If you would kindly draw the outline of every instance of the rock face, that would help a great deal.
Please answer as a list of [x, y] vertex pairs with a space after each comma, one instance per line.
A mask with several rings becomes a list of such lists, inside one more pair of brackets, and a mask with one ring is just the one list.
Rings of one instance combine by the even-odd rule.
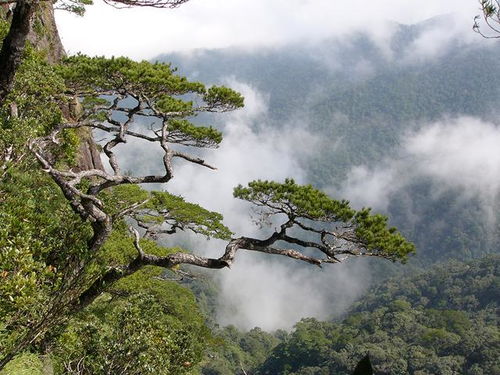
[[65, 55], [65, 51], [60, 39], [54, 17], [54, 11], [51, 2], [40, 2], [40, 9], [36, 14], [35, 18], [32, 22], [32, 30], [27, 39], [38, 49], [47, 52], [47, 60], [51, 63], [58, 63]]
[[[41, 2], [35, 17], [32, 22], [32, 29], [28, 37], [29, 42], [36, 48], [46, 54], [47, 61], [52, 64], [59, 62], [66, 54], [59, 35], [54, 17], [54, 10], [51, 2]], [[81, 129], [80, 134], [81, 145], [80, 146], [77, 170], [99, 169], [104, 170], [98, 149], [90, 131], [86, 129]], [[69, 121], [74, 121], [78, 118], [79, 104], [75, 98], [75, 102], [71, 104], [66, 108], [62, 108], [65, 118]], [[8, 15], [8, 6], [5, 11]]]
[[83, 170], [96, 169], [105, 170], [101, 160], [99, 151], [90, 131], [88, 129], [84, 129], [81, 133], [80, 139], [81, 141], [80, 145], [78, 162], [76, 170]]
[[[75, 172], [92, 169], [96, 169], [105, 170], [101, 160], [97, 145], [94, 140], [90, 129], [86, 128], [80, 128], [79, 131], [80, 145], [78, 154], [77, 165], [73, 169]], [[76, 97], [74, 101], [69, 103], [68, 106], [62, 109], [65, 118], [70, 122], [74, 122], [78, 119], [81, 110], [81, 106]]]

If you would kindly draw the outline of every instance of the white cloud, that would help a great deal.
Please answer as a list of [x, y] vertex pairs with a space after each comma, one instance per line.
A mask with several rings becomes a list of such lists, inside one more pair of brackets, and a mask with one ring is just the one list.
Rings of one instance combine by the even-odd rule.
[[471, 22], [470, 17], [455, 14], [441, 17], [439, 21], [430, 25], [411, 43], [405, 47], [404, 62], [409, 63], [420, 63], [426, 60], [438, 58], [450, 52], [450, 48], [457, 48], [457, 43], [462, 46], [476, 44], [485, 42], [475, 33], [471, 31]]
[[266, 330], [289, 329], [300, 319], [306, 317], [315, 317], [319, 319], [326, 319], [342, 314], [366, 288], [370, 283], [370, 272], [362, 262], [356, 262], [339, 265], [330, 265], [321, 270], [315, 267], [305, 265], [300, 268], [293, 268], [289, 260], [285, 259], [279, 261], [272, 262], [266, 257], [253, 257], [249, 255], [240, 260], [231, 271], [224, 271], [220, 285], [222, 298], [218, 311], [218, 320], [222, 325], [233, 324], [244, 329], [248, 329], [258, 326]]
[[375, 167], [358, 166], [352, 169], [342, 193], [358, 206], [369, 206], [385, 211], [393, 193], [411, 183], [425, 178], [432, 181], [437, 197], [442, 191], [458, 190], [463, 198], [475, 197], [480, 199], [486, 212], [492, 217], [491, 210], [499, 203], [500, 185], [500, 126], [469, 117], [463, 117], [451, 120], [446, 120], [430, 124], [411, 134], [407, 134], [401, 143], [401, 149], [398, 154], [398, 158], [385, 160]]
[[[228, 84], [244, 94], [246, 103], [244, 109], [230, 114], [224, 126], [224, 140], [219, 150], [203, 156], [218, 168], [217, 172], [205, 170], [197, 166], [186, 165], [176, 171], [176, 177], [168, 186], [168, 190], [179, 194], [210, 209], [224, 214], [225, 222], [236, 234], [265, 238], [267, 230], [258, 228], [252, 223], [248, 204], [232, 198], [232, 190], [235, 185], [257, 179], [283, 180], [287, 177], [293, 177], [299, 182], [304, 182], [306, 174], [300, 162], [314, 151], [319, 140], [307, 131], [307, 124], [301, 123], [301, 129], [287, 124], [281, 130], [266, 126], [267, 97], [246, 84], [230, 79]], [[218, 319], [221, 324], [234, 324], [245, 329], [259, 326], [265, 329], [290, 328], [302, 317], [311, 316], [323, 318], [342, 312], [364, 289], [370, 276], [363, 264], [354, 263], [343, 265], [333, 265], [322, 270], [310, 265], [304, 264], [297, 268], [297, 262], [284, 257], [278, 258], [251, 252], [241, 251], [231, 269], [214, 273], [221, 288], [218, 312]], [[196, 251], [213, 256], [221, 256], [225, 244], [221, 241], [188, 240]]]
[[140, 8], [118, 10], [96, 1], [83, 18], [64, 13], [58, 13], [57, 18], [64, 44], [71, 53], [82, 52], [93, 55], [125, 55], [134, 58], [151, 58], [161, 53], [199, 48], [218, 48], [230, 46], [255, 47], [260, 46], [271, 46], [284, 43], [313, 41], [332, 36], [345, 37], [356, 31], [367, 31], [382, 47], [392, 32], [387, 20], [403, 23], [415, 23], [440, 14], [454, 12], [464, 16], [461, 28], [471, 33], [472, 17], [478, 12], [478, 5], [472, 0], [451, 1], [417, 0], [406, 1], [386, 0], [359, 3], [351, 1], [311, 0], [192, 0], [179, 8], [172, 10], [160, 10]]
[[432, 178], [438, 183], [451, 187], [460, 188], [471, 194], [479, 195], [492, 200], [500, 190], [500, 126], [488, 123], [472, 118], [465, 117], [452, 122], [437, 123], [432, 126], [422, 130], [407, 141], [406, 148], [409, 154], [415, 156], [417, 167], [415, 172]]

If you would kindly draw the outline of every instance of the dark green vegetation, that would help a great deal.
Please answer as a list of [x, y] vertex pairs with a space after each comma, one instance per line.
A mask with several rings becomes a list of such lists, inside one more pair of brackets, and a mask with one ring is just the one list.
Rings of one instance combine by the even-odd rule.
[[[31, 369], [33, 374], [40, 373], [42, 364], [37, 354], [48, 353], [56, 373], [73, 374], [118, 373], [125, 370], [130, 374], [186, 373], [201, 357], [209, 334], [191, 293], [174, 283], [158, 280], [162, 270], [145, 269], [116, 284], [85, 310], [74, 309], [76, 297], [91, 285], [93, 279], [110, 266], [134, 257], [136, 251], [124, 226], [118, 224], [104, 247], [97, 253], [90, 252], [88, 246], [92, 233], [91, 227], [73, 211], [58, 187], [45, 172], [40, 169], [27, 147], [29, 140], [44, 134], [62, 121], [61, 105], [64, 82], [52, 67], [44, 63], [36, 53], [29, 51], [17, 76], [16, 85], [9, 98], [16, 103], [19, 116], [14, 117], [8, 113], [8, 106], [2, 107], [1, 134], [2, 150], [10, 150], [10, 159], [2, 165], [0, 187], [0, 281], [0, 351], [2, 359], [13, 353], [22, 355], [8, 364], [4, 372], [11, 375]], [[66, 130], [62, 136], [62, 143], [51, 150], [59, 167], [74, 166], [79, 140], [76, 130]], [[193, 225], [199, 224], [204, 230], [212, 224], [203, 221], [205, 213], [175, 197], [160, 193], [152, 201], [163, 200], [163, 204], [180, 217], [179, 223], [186, 224], [182, 217], [189, 212], [198, 214]], [[138, 189], [123, 189], [127, 194], [121, 197], [118, 189], [108, 198], [111, 210], [120, 208], [127, 200], [147, 193]], [[143, 243], [144, 249], [152, 252], [159, 251], [154, 243]], [[224, 229], [216, 226], [215, 231]], [[217, 222], [222, 218], [215, 216]]]
[[369, 353], [376, 374], [499, 374], [498, 354], [500, 346], [497, 312], [499, 296], [499, 287], [500, 256], [490, 256], [479, 260], [463, 263], [455, 261], [412, 277], [387, 280], [384, 284], [371, 290], [355, 305], [342, 321], [322, 322], [309, 318], [297, 323], [291, 333], [280, 331], [270, 334], [257, 329], [244, 333], [239, 332], [232, 326], [221, 330], [219, 337], [225, 340], [225, 344], [204, 367], [202, 374], [244, 374], [243, 370], [248, 374], [296, 374], [307, 375], [350, 374], [364, 355]]

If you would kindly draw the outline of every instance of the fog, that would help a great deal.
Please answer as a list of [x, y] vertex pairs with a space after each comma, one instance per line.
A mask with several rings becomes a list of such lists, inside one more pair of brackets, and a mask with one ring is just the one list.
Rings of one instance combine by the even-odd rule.
[[[360, 5], [353, 2], [312, 1], [302, 0], [209, 2], [193, 0], [175, 11], [127, 10], [119, 11], [98, 5], [89, 9], [88, 19], [77, 20], [67, 16], [59, 18], [63, 37], [70, 52], [82, 51], [90, 54], [125, 55], [135, 58], [148, 58], [172, 51], [181, 51], [198, 59], [204, 55], [193, 51], [199, 48], [220, 48], [234, 46], [248, 50], [256, 50], [294, 43], [304, 43], [314, 47], [331, 38], [346, 46], [352, 43], [351, 34], [366, 32], [387, 61], [403, 64], [422, 64], [441, 57], [451, 48], [472, 46], [478, 43], [487, 43], [471, 31], [472, 19], [478, 10], [474, 1], [382, 1]], [[277, 127], [269, 125], [269, 93], [259, 91], [250, 83], [241, 81], [236, 77], [226, 77], [223, 83], [242, 93], [245, 98], [245, 109], [218, 116], [224, 139], [218, 150], [205, 150], [200, 153], [208, 163], [217, 167], [216, 171], [183, 162], [176, 163], [175, 177], [169, 185], [159, 187], [224, 215], [225, 222], [235, 234], [262, 238], [274, 228], [260, 228], [254, 224], [250, 205], [232, 198], [233, 187], [257, 179], [283, 180], [290, 177], [301, 183], [307, 183], [307, 163], [326, 147], [325, 140], [312, 132], [304, 114], [294, 112], [294, 119]], [[370, 167], [363, 165], [353, 166], [336, 197], [348, 198], [356, 207], [370, 206], [379, 211], [386, 212], [395, 193], [422, 179], [431, 180], [433, 188], [431, 199], [438, 199], [444, 192], [457, 191], [462, 199], [480, 198], [486, 219], [494, 222], [500, 187], [500, 129], [498, 125], [470, 117], [449, 117], [437, 122], [423, 124], [401, 135], [395, 157], [374, 161]], [[312, 316], [322, 319], [340, 315], [371, 284], [370, 269], [363, 260], [319, 268], [286, 258], [241, 252], [232, 268], [212, 273], [220, 288], [216, 320], [222, 325], [233, 324], [243, 329], [259, 326], [264, 329], [291, 328], [300, 318]], [[161, 151], [139, 141], [117, 147], [117, 155], [128, 167], [140, 166], [141, 174], [152, 173], [160, 168]], [[413, 23], [451, 11], [453, 15], [428, 24], [419, 36], [395, 53], [391, 45], [399, 23]], [[225, 242], [179, 235], [174, 240], [190, 246], [194, 253], [217, 257], [224, 251]], [[376, 69], [367, 55], [350, 67], [357, 75], [370, 76]], [[333, 70], [346, 68], [336, 63], [334, 54], [323, 51], [316, 57]], [[84, 21], [86, 26], [85, 32], [80, 28]], [[318, 96], [324, 88], [317, 87]]]
[[138, 8], [117, 10], [97, 0], [95, 5], [88, 7], [87, 14], [82, 18], [63, 12], [58, 12], [57, 19], [63, 42], [70, 53], [82, 52], [93, 55], [123, 55], [138, 59], [149, 59], [162, 53], [177, 51], [187, 51], [199, 48], [219, 48], [232, 47], [257, 48], [277, 46], [292, 43], [311, 43], [333, 37], [346, 38], [357, 32], [365, 32], [387, 51], [387, 43], [394, 29], [392, 23], [413, 24], [443, 14], [454, 13], [460, 20], [456, 27], [443, 30], [444, 34], [457, 33], [464, 35], [471, 32], [473, 18], [479, 11], [477, 2], [469, 0], [412, 0], [408, 1], [386, 0], [360, 3], [346, 0], [337, 1], [325, 0], [233, 0], [229, 1], [215, 0], [192, 0], [175, 10]]
[[[215, 172], [188, 165], [179, 168], [175, 178], [168, 186], [168, 190], [181, 195], [210, 209], [223, 213], [226, 223], [236, 234], [263, 238], [271, 228], [259, 228], [252, 221], [250, 207], [245, 203], [232, 198], [232, 188], [240, 183], [244, 184], [255, 179], [270, 179], [281, 181], [292, 176], [298, 183], [305, 182], [306, 173], [302, 166], [317, 149], [317, 144], [322, 141], [310, 133], [307, 124], [285, 124], [284, 129], [279, 130], [266, 126], [267, 103], [265, 94], [260, 93], [247, 84], [229, 79], [227, 83], [245, 96], [245, 108], [231, 114], [224, 124], [224, 140], [219, 150], [207, 153], [207, 159], [219, 169]], [[217, 319], [221, 325], [231, 324], [247, 329], [257, 326], [269, 330], [280, 328], [289, 328], [301, 318], [311, 316], [326, 318], [342, 313], [368, 284], [369, 274], [362, 263], [325, 266], [323, 270], [308, 264], [298, 264], [294, 260], [241, 251], [232, 269], [214, 273], [220, 288], [220, 296]], [[196, 251], [215, 256], [222, 254], [224, 244], [217, 241], [190, 240], [191, 244]]]
[[[153, 187], [183, 196], [187, 200], [224, 215], [224, 222], [235, 234], [265, 238], [275, 227], [262, 227], [255, 224], [256, 217], [249, 204], [233, 198], [232, 191], [235, 186], [259, 179], [282, 181], [286, 178], [292, 177], [299, 183], [305, 183], [307, 174], [304, 166], [322, 145], [323, 140], [309, 131], [309, 126], [300, 115], [298, 122], [285, 124], [279, 129], [271, 127], [267, 122], [269, 96], [246, 83], [238, 81], [233, 77], [227, 77], [224, 83], [242, 93], [245, 98], [245, 108], [220, 117], [224, 138], [218, 150], [202, 150], [201, 155], [209, 164], [217, 167], [216, 171], [182, 161], [175, 164], [174, 179], [167, 184]], [[243, 330], [258, 326], [266, 330], [289, 329], [303, 317], [331, 318], [344, 312], [369, 284], [370, 272], [363, 262], [349, 262], [339, 265], [326, 265], [323, 269], [283, 257], [240, 251], [232, 268], [211, 272], [218, 285], [219, 295], [216, 319], [222, 325], [234, 324]], [[124, 170], [132, 170], [140, 175], [160, 172], [162, 150], [144, 141], [131, 139], [124, 145], [120, 145], [115, 149], [118, 159]], [[209, 240], [186, 233], [166, 239], [166, 246], [184, 245], [197, 254], [214, 257], [218, 257], [223, 254], [226, 242], [219, 240]], [[96, 133], [96, 138], [107, 137], [102, 133]]]
[[426, 178], [432, 182], [434, 194], [430, 199], [439, 197], [442, 193], [452, 190], [458, 192], [462, 199], [479, 198], [487, 217], [492, 218], [499, 202], [500, 182], [500, 125], [470, 117], [447, 118], [441, 121], [424, 125], [414, 132], [404, 134], [400, 142], [401, 145], [396, 158], [381, 160], [376, 167], [369, 168], [363, 165], [353, 167], [341, 192], [358, 206], [370, 206], [385, 212], [392, 195], [412, 183]]

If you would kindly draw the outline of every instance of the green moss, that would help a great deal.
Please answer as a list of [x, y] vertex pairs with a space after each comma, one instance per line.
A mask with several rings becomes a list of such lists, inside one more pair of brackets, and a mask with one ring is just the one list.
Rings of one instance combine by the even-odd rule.
[[43, 368], [43, 363], [41, 359], [36, 355], [32, 353], [24, 353], [17, 356], [11, 361], [6, 365], [4, 369], [0, 371], [0, 375], [44, 375]]

